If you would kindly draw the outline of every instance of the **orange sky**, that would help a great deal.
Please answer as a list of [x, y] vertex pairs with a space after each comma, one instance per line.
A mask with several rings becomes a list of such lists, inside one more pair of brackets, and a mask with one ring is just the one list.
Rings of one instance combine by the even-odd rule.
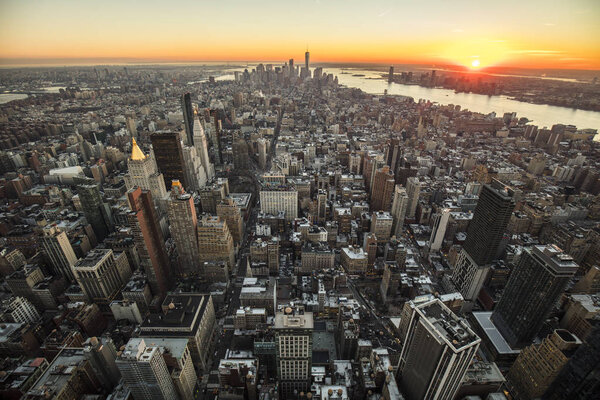
[[551, 68], [600, 69], [600, 1], [592, 0], [553, 1], [549, 0], [507, 0], [494, 3], [466, 0], [415, 2], [387, 0], [358, 1], [352, 0], [318, 0], [292, 3], [268, 0], [240, 1], [234, 0], [210, 1], [106, 0], [102, 2], [62, 0], [0, 0], [0, 62], [42, 62], [49, 59], [61, 59], [62, 64], [71, 59], [127, 59], [157, 61], [199, 61], [220, 60], [243, 61], [299, 59], [308, 45], [313, 62], [451, 63], [469, 66], [477, 59], [481, 67], [500, 66]]

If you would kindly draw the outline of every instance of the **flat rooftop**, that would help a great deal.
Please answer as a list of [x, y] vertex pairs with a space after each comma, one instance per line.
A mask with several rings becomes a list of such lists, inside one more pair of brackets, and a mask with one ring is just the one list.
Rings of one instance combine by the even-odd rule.
[[435, 330], [448, 345], [456, 351], [473, 344], [479, 343], [481, 339], [472, 331], [464, 319], [458, 317], [446, 306], [438, 299], [417, 306], [415, 310], [433, 326]]
[[521, 352], [518, 350], [512, 349], [502, 335], [498, 330], [491, 320], [492, 312], [486, 312], [473, 312], [473, 316], [476, 322], [480, 326], [481, 330], [486, 336], [489, 341], [494, 347], [498, 354], [517, 354]]

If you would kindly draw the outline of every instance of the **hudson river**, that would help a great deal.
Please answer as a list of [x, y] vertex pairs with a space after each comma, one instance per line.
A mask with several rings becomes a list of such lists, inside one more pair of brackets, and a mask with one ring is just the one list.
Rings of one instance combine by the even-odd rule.
[[[389, 84], [386, 80], [380, 79], [381, 73], [363, 70], [332, 68], [324, 68], [324, 72], [336, 75], [340, 84], [349, 87], [355, 87], [371, 94], [383, 94], [385, 89], [391, 95], [401, 95], [411, 97], [416, 101], [423, 99], [442, 104], [449, 104], [460, 105], [462, 109], [483, 113], [495, 112], [500, 118], [504, 112], [516, 112], [518, 117], [525, 117], [540, 127], [550, 127], [555, 124], [560, 123], [568, 125], [574, 125], [578, 128], [591, 128], [600, 130], [600, 112], [581, 110], [555, 106], [534, 104], [512, 100], [505, 96], [491, 96], [468, 93], [457, 93], [447, 89], [422, 87], [417, 85], [408, 85], [393, 83]], [[594, 139], [599, 140], [600, 134]], [[352, 76], [356, 74], [365, 76]]]

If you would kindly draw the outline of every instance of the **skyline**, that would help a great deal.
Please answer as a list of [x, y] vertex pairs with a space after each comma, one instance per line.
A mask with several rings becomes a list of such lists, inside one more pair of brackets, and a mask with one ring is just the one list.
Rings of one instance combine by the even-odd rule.
[[524, 4], [512, 1], [475, 8], [470, 1], [445, 2], [437, 0], [426, 5], [402, 4], [392, 1], [361, 2], [315, 1], [303, 7], [284, 5], [268, 0], [250, 3], [231, 1], [227, 8], [211, 3], [194, 2], [186, 0], [171, 4], [155, 1], [121, 3], [113, 0], [104, 2], [101, 9], [95, 9], [92, 2], [38, 1], [0, 1], [0, 64], [31, 64], [84, 62], [127, 60], [138, 62], [186, 62], [227, 61], [231, 62], [298, 59], [306, 47], [311, 53], [313, 62], [440, 64], [485, 68], [498, 67], [569, 69], [600, 69], [600, 28], [594, 23], [600, 18], [600, 5], [590, 0], [583, 0], [546, 6], [547, 2], [537, 0]]

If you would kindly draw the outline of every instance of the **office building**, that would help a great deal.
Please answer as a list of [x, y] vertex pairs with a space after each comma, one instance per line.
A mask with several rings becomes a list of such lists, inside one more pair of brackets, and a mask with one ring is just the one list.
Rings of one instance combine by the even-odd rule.
[[386, 165], [375, 171], [375, 173], [371, 190], [371, 209], [374, 211], [390, 211], [395, 185], [394, 175], [389, 166]]
[[117, 359], [116, 363], [121, 373], [125, 384], [131, 392], [134, 400], [178, 400], [178, 396], [166, 363], [164, 355], [165, 349], [159, 346], [148, 343], [143, 339], [131, 339], [127, 344]]
[[246, 170], [249, 165], [249, 161], [248, 146], [246, 140], [242, 137], [238, 137], [240, 138], [235, 139], [232, 145], [233, 158], [234, 168], [238, 170]]
[[134, 238], [140, 259], [140, 264], [145, 272], [154, 295], [163, 295], [170, 289], [172, 276], [164, 240], [153, 203], [151, 192], [137, 188], [128, 191], [128, 197], [132, 212], [127, 214], [128, 223]]
[[598, 372], [600, 369], [600, 327], [596, 326], [593, 331], [584, 343], [580, 345], [560, 372], [542, 398], [545, 400], [561, 400], [565, 399], [576, 400], [582, 400], [600, 398], [600, 375]]
[[110, 391], [119, 384], [121, 377], [119, 370], [116, 363], [117, 355], [117, 351], [113, 342], [110, 338], [105, 338], [91, 337], [86, 340], [83, 346], [83, 353], [84, 357], [90, 364], [102, 386], [106, 391]]
[[537, 333], [576, 272], [578, 267], [571, 257], [555, 246], [551, 245], [542, 246], [541, 245], [526, 249], [521, 256], [519, 262], [514, 268], [500, 300], [492, 314], [491, 319], [508, 343], [514, 347], [521, 347], [530, 343]]
[[289, 222], [294, 220], [298, 215], [298, 193], [296, 189], [284, 187], [277, 188], [273, 187], [265, 187], [260, 192], [260, 199], [261, 211], [264, 213], [276, 215], [281, 211], [285, 212], [285, 220]]
[[187, 188], [192, 191], [197, 191], [206, 185], [208, 179], [200, 158], [197, 154], [197, 149], [192, 146], [184, 145], [182, 148], [183, 161], [184, 165], [184, 173], [189, 186]]
[[4, 300], [1, 305], [0, 320], [6, 322], [27, 324], [25, 323], [37, 323], [40, 319], [40, 314], [33, 304], [23, 297], [18, 296]]
[[490, 266], [488, 265], [480, 266], [479, 267], [463, 247], [458, 255], [454, 268], [451, 280], [455, 288], [460, 292], [464, 299], [470, 302], [474, 302], [478, 297], [482, 287], [486, 280]]
[[243, 237], [244, 229], [244, 223], [240, 208], [232, 197], [227, 197], [220, 202], [217, 206], [216, 214], [227, 223], [227, 226], [233, 238], [235, 245], [239, 245]]
[[392, 231], [393, 219], [390, 213], [382, 211], [378, 211], [373, 213], [371, 221], [371, 227], [370, 232], [375, 234], [378, 243], [384, 243], [388, 241], [391, 237]]
[[183, 153], [180, 134], [176, 132], [158, 132], [151, 135], [153, 150], [158, 170], [162, 173], [167, 190], [170, 189], [171, 182], [178, 179], [184, 186], [188, 185], [184, 168], [184, 164]]
[[208, 183], [205, 187], [200, 189], [199, 193], [200, 201], [202, 208], [202, 212], [212, 214], [216, 214], [216, 207], [223, 199], [229, 195], [229, 186], [227, 178], [217, 178]]
[[345, 247], [341, 249], [341, 264], [345, 269], [348, 274], [362, 274], [366, 273], [367, 269], [368, 261], [368, 256], [361, 247], [355, 246], [350, 247]]
[[196, 276], [199, 272], [200, 261], [199, 258], [199, 250], [197, 236], [197, 220], [196, 211], [192, 195], [184, 192], [183, 187], [179, 181], [174, 181], [171, 187], [171, 195], [168, 201], [167, 206], [169, 221], [169, 227], [171, 235], [176, 247], [179, 270], [176, 272], [181, 276]]
[[467, 232], [467, 238], [464, 244], [464, 248], [478, 266], [483, 266], [491, 263], [498, 255], [498, 249], [507, 227], [511, 216], [515, 206], [515, 191], [511, 188], [503, 184], [499, 180], [494, 180], [491, 185], [484, 185], [481, 191], [473, 217], [469, 224]]
[[124, 178], [125, 184], [128, 190], [139, 186], [143, 190], [147, 190], [151, 191], [153, 197], [157, 202], [165, 199], [167, 195], [163, 174], [159, 173], [153, 152], [146, 156], [136, 143], [135, 139], [132, 139], [132, 150], [130, 156], [127, 160], [128, 171]]
[[77, 186], [77, 193], [85, 216], [88, 222], [91, 226], [98, 242], [102, 241], [108, 234], [111, 228], [110, 217], [110, 212], [108, 206], [103, 201], [98, 186], [94, 184], [83, 184]]
[[72, 268], [77, 259], [66, 233], [60, 231], [56, 226], [52, 225], [43, 229], [43, 234], [41, 238], [42, 246], [53, 270], [54, 276], [62, 276], [70, 282], [74, 282], [75, 279]]
[[427, 399], [440, 399], [449, 400], [453, 399], [471, 362], [477, 351], [481, 340], [470, 328], [466, 321], [458, 317], [437, 298], [414, 307], [407, 324], [407, 331], [402, 348], [398, 370], [399, 385], [408, 400]]
[[124, 271], [119, 271], [119, 265], [112, 250], [108, 249], [101, 249], [97, 248], [89, 252], [84, 258], [79, 260], [73, 268], [75, 277], [77, 281], [87, 298], [89, 302], [98, 304], [107, 308], [110, 303], [120, 292], [132, 273], [124, 253], [119, 254], [125, 261]]
[[267, 314], [273, 316], [275, 312], [276, 292], [277, 281], [274, 277], [262, 279], [259, 279], [255, 277], [246, 277], [243, 281], [242, 288], [240, 294], [240, 304], [242, 307], [263, 308], [266, 310]]
[[215, 311], [212, 296], [193, 293], [172, 293], [165, 298], [162, 304], [161, 311], [157, 314], [150, 314], [140, 327], [140, 337], [147, 337], [188, 339], [191, 358], [197, 369], [207, 371], [213, 336], [215, 332]]
[[83, 349], [79, 348], [64, 348], [60, 352], [54, 359], [50, 365], [22, 399], [27, 400], [42, 400], [50, 398], [54, 399], [75, 400], [83, 398], [84, 395], [100, 393], [102, 391], [102, 387], [90, 363], [84, 357]]
[[193, 144], [196, 150], [196, 154], [200, 159], [208, 181], [214, 178], [214, 166], [211, 161], [209, 155], [208, 148], [208, 144], [204, 129], [199, 119], [198, 115], [194, 115], [194, 120], [193, 131], [194, 137]]
[[191, 100], [191, 94], [189, 92], [182, 94], [181, 100], [181, 104], [183, 115], [184, 125], [186, 136], [186, 143], [189, 147], [194, 145], [193, 135], [194, 135], [193, 127], [194, 129], [194, 118], [195, 116]]
[[307, 50], [305, 53], [305, 67], [307, 71], [309, 70], [310, 58], [310, 54]]
[[394, 192], [393, 200], [391, 208], [391, 213], [393, 217], [393, 223], [392, 232], [396, 237], [400, 237], [402, 234], [406, 212], [408, 204], [408, 195], [406, 189], [400, 185], [395, 185]]
[[267, 140], [263, 138], [259, 138], [257, 141], [258, 151], [258, 161], [259, 167], [261, 170], [265, 170], [267, 165]]
[[226, 261], [231, 269], [235, 264], [235, 248], [233, 238], [229, 230], [226, 222], [217, 216], [212, 216], [204, 213], [198, 221], [197, 228], [197, 234], [199, 250], [199, 259], [201, 262], [206, 261]]
[[433, 218], [433, 227], [432, 232], [430, 238], [430, 251], [436, 251], [440, 250], [443, 244], [444, 239], [446, 232], [450, 215], [450, 209], [445, 208], [440, 210], [440, 212], [435, 214]]
[[507, 386], [512, 396], [518, 399], [531, 399], [540, 398], [545, 392], [582, 342], [567, 330], [560, 329], [555, 331], [538, 344], [531, 344], [522, 350], [508, 372], [507, 377]]
[[452, 278], [453, 283], [467, 301], [473, 301], [477, 298], [489, 271], [490, 263], [497, 258], [499, 246], [515, 206], [515, 191], [495, 179], [491, 185], [484, 185], [481, 191], [479, 199], [472, 219], [469, 223], [467, 231], [467, 237], [455, 266]]
[[406, 218], [410, 219], [414, 219], [420, 195], [420, 183], [419, 178], [415, 177], [411, 177], [407, 179], [406, 188], [408, 199], [406, 211]]
[[274, 325], [276, 348], [277, 372], [278, 378], [283, 394], [291, 397], [294, 393], [307, 392], [310, 386], [311, 369], [312, 359], [312, 333], [314, 326], [313, 313], [305, 311], [299, 307], [285, 307], [282, 311], [275, 313]]

